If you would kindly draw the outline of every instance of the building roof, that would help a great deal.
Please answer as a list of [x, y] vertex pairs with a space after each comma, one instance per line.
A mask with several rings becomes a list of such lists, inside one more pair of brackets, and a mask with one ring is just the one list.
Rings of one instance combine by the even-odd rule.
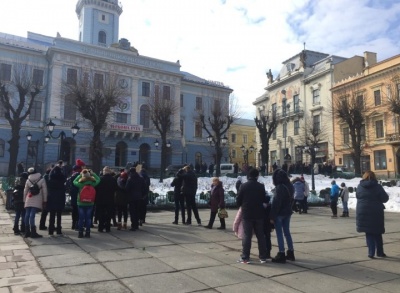
[[235, 125], [244, 126], [248, 126], [255, 127], [255, 123], [254, 119], [243, 119], [241, 118], [236, 120], [231, 124]]

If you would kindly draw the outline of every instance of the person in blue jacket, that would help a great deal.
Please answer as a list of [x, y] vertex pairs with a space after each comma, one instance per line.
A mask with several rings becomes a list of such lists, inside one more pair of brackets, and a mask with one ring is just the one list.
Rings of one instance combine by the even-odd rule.
[[330, 207], [332, 211], [333, 216], [332, 214], [331, 218], [337, 218], [337, 204], [339, 196], [340, 189], [335, 180], [332, 180], [331, 184], [330, 199]]

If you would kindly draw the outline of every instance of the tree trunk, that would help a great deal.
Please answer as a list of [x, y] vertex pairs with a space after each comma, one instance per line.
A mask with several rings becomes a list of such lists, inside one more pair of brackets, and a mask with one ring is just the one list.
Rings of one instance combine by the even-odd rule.
[[161, 163], [160, 178], [159, 182], [163, 182], [164, 176], [165, 176], [166, 162], [167, 148], [166, 143], [166, 138], [163, 137], [162, 139], [161, 146]]
[[220, 168], [221, 161], [222, 155], [222, 151], [220, 145], [216, 144], [215, 148], [216, 152], [216, 177], [219, 177], [221, 175]]
[[101, 133], [100, 129], [93, 128], [93, 137], [91, 143], [91, 154], [93, 159], [92, 160], [92, 168], [95, 173], [98, 174], [100, 173], [102, 166], [102, 150], [103, 144], [101, 140]]
[[[18, 125], [11, 125], [11, 131], [12, 135], [10, 140], [8, 142], [10, 146], [9, 152], [10, 156], [8, 170], [8, 176], [15, 176], [16, 174], [16, 168], [19, 150], [19, 146], [20, 134], [19, 136], [20, 130], [20, 126]], [[28, 166], [25, 167], [28, 168]]]

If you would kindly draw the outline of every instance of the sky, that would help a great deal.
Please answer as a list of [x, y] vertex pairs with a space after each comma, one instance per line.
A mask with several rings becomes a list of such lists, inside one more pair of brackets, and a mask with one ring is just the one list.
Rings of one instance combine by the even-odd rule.
[[[299, 53], [305, 45], [306, 49], [349, 58], [356, 55], [363, 56], [364, 51], [377, 52], [378, 62], [400, 53], [400, 0], [286, 0], [280, 1], [250, 0], [121, 0], [123, 11], [120, 17], [120, 29], [119, 38], [127, 38], [141, 55], [173, 62], [180, 61], [181, 69], [208, 80], [218, 81], [234, 90], [233, 94], [240, 108], [241, 117], [251, 119], [255, 116], [255, 108], [251, 103], [263, 94], [267, 83], [266, 73], [270, 68], [274, 76], [281, 70], [282, 62]], [[0, 32], [26, 37], [28, 31], [56, 37], [58, 31], [63, 37], [77, 40], [79, 23], [75, 11], [77, 0], [2, 0], [2, 16], [0, 20]]]

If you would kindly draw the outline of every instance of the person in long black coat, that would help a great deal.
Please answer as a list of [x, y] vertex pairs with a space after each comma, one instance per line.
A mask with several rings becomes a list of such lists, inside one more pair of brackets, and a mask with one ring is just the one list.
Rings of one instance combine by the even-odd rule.
[[111, 223], [115, 210], [114, 201], [115, 193], [118, 187], [117, 182], [111, 169], [107, 166], [103, 168], [103, 174], [100, 178], [100, 183], [96, 187], [96, 212], [99, 225], [98, 226], [98, 232], [104, 232], [104, 228], [106, 232], [110, 232]]
[[201, 225], [201, 220], [199, 216], [198, 210], [195, 198], [198, 186], [197, 178], [195, 174], [190, 166], [184, 166], [184, 174], [178, 175], [183, 179], [182, 192], [184, 196], [186, 202], [187, 212], [187, 218], [186, 225], [191, 225], [192, 214], [192, 210], [195, 217], [199, 226]]
[[357, 188], [356, 193], [357, 202], [356, 209], [356, 220], [357, 232], [364, 232], [366, 236], [366, 240], [368, 248], [368, 258], [374, 258], [375, 254], [379, 257], [386, 257], [383, 248], [383, 243], [382, 234], [385, 233], [384, 220], [384, 211], [385, 207], [383, 203], [388, 201], [389, 197], [381, 185], [377, 181], [375, 174], [371, 171], [366, 171], [363, 176]]
[[135, 231], [139, 229], [140, 203], [144, 193], [145, 189], [145, 183], [143, 178], [137, 173], [135, 168], [133, 167], [129, 169], [128, 178], [126, 185], [126, 190], [128, 194], [129, 202], [129, 209], [131, 221], [131, 231]]
[[139, 174], [143, 179], [144, 183], [144, 187], [142, 199], [140, 200], [139, 215], [139, 224], [141, 227], [143, 223], [146, 223], [145, 219], [146, 219], [147, 210], [147, 206], [149, 202], [149, 194], [151, 181], [149, 176], [148, 175], [146, 169], [142, 168]]
[[[60, 166], [56, 165], [49, 173], [49, 179], [47, 183], [48, 195], [47, 206], [47, 210], [50, 214], [48, 231], [49, 235], [53, 235], [55, 230], [56, 230], [57, 235], [62, 235], [61, 218], [62, 220], [62, 212], [65, 206], [66, 195], [66, 191], [65, 184], [66, 178]], [[57, 224], [55, 228], [55, 220]]]
[[[122, 228], [126, 230], [127, 229], [128, 211], [128, 194], [125, 188], [126, 186], [127, 181], [128, 177], [128, 173], [124, 171], [118, 175], [117, 180], [118, 188], [115, 195], [115, 203], [117, 212], [118, 222], [118, 230], [121, 230]], [[122, 225], [122, 216], [124, 221]]]
[[184, 174], [184, 170], [180, 169], [177, 173], [177, 174], [171, 183], [171, 186], [174, 187], [174, 193], [175, 213], [175, 220], [171, 223], [177, 225], [178, 223], [179, 217], [179, 213], [181, 210], [182, 223], [184, 224], [186, 223], [185, 218], [185, 214], [184, 197], [181, 189], [182, 187], [183, 180], [182, 175]]

